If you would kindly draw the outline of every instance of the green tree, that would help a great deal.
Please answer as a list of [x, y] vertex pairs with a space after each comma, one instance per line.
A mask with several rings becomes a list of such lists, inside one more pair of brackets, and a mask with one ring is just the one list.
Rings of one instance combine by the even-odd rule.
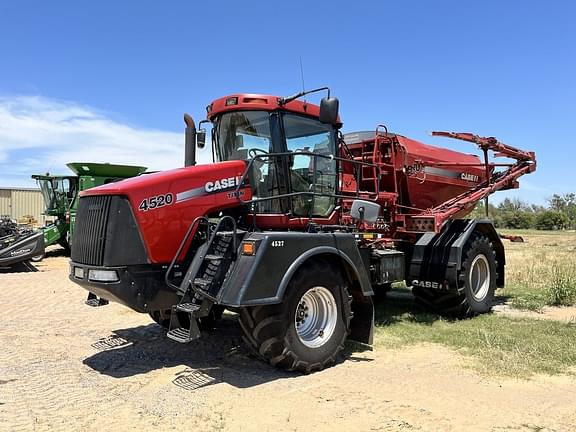
[[517, 198], [511, 199], [507, 198], [498, 205], [498, 210], [502, 226], [506, 228], [523, 229], [533, 228], [534, 224], [534, 215], [531, 206]]
[[526, 211], [530, 209], [529, 205], [523, 201], [517, 198], [510, 199], [506, 197], [498, 206], [498, 210], [506, 212], [511, 212]]
[[523, 229], [528, 229], [533, 227], [535, 220], [534, 214], [528, 211], [517, 211], [515, 212], [505, 212], [502, 217], [502, 222], [506, 228]]
[[555, 230], [566, 229], [569, 225], [569, 219], [567, 215], [562, 211], [550, 210], [546, 210], [538, 215], [536, 218], [536, 228], [540, 230]]
[[576, 227], [576, 193], [567, 193], [563, 195], [554, 194], [548, 201], [550, 209], [559, 212], [564, 213], [568, 218], [570, 227]]

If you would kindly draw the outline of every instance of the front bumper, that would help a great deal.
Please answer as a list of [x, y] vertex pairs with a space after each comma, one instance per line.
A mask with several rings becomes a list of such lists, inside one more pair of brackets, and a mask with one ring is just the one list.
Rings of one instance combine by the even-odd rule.
[[[158, 310], [169, 309], [178, 302], [179, 298], [175, 292], [165, 284], [164, 277], [166, 270], [163, 266], [140, 265], [134, 266], [111, 267], [93, 266], [76, 263], [71, 260], [70, 265], [69, 279], [87, 290], [104, 299], [122, 304], [138, 312], [146, 313]], [[118, 280], [109, 282], [92, 280], [89, 279], [90, 270], [96, 270], [105, 271], [107, 275], [116, 273]]]

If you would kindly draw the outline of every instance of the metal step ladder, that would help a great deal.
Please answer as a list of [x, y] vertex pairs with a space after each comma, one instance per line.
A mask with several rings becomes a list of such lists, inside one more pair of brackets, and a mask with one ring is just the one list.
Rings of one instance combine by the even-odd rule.
[[[172, 306], [170, 326], [167, 336], [176, 341], [183, 343], [188, 343], [198, 338], [201, 334], [197, 320], [209, 316], [212, 305], [216, 302], [220, 287], [232, 262], [236, 257], [239, 237], [244, 235], [245, 231], [237, 229], [235, 221], [231, 216], [224, 216], [217, 224], [208, 241], [199, 247], [179, 286], [172, 285], [181, 297], [181, 303]], [[225, 231], [220, 228], [227, 225], [231, 225], [233, 230]], [[187, 241], [187, 235], [184, 239], [183, 244]], [[182, 252], [180, 247], [177, 256]]]
[[172, 306], [169, 331], [167, 333], [167, 337], [180, 343], [188, 343], [200, 337], [201, 333], [197, 319], [209, 316], [212, 301], [206, 300], [199, 304], [192, 302], [182, 303]]

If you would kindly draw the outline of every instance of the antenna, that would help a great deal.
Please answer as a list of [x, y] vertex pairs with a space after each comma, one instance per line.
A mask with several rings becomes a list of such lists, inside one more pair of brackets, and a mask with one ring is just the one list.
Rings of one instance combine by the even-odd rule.
[[[304, 76], [303, 69], [302, 58], [300, 55], [299, 59], [300, 65], [301, 78], [302, 84], [302, 93], [305, 93], [305, 87]], [[305, 100], [306, 102], [306, 99]]]

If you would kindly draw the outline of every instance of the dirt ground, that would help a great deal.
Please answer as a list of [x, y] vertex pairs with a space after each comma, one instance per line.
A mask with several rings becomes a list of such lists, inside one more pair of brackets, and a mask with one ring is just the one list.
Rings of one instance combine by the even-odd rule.
[[465, 367], [467, 359], [450, 350], [436, 346], [420, 346], [406, 349], [354, 352], [343, 362], [325, 371], [307, 376], [280, 372], [250, 357], [241, 342], [240, 330], [233, 316], [227, 317], [215, 331], [188, 345], [181, 345], [166, 338], [164, 330], [145, 316], [114, 304], [99, 308], [84, 306], [86, 292], [67, 280], [68, 258], [51, 255], [29, 272], [0, 272], [0, 431], [58, 430], [77, 431], [176, 430], [313, 431], [394, 431], [398, 430], [447, 431], [481, 430], [486, 431], [576, 431], [576, 379], [564, 376], [535, 378], [529, 381], [484, 377]]

